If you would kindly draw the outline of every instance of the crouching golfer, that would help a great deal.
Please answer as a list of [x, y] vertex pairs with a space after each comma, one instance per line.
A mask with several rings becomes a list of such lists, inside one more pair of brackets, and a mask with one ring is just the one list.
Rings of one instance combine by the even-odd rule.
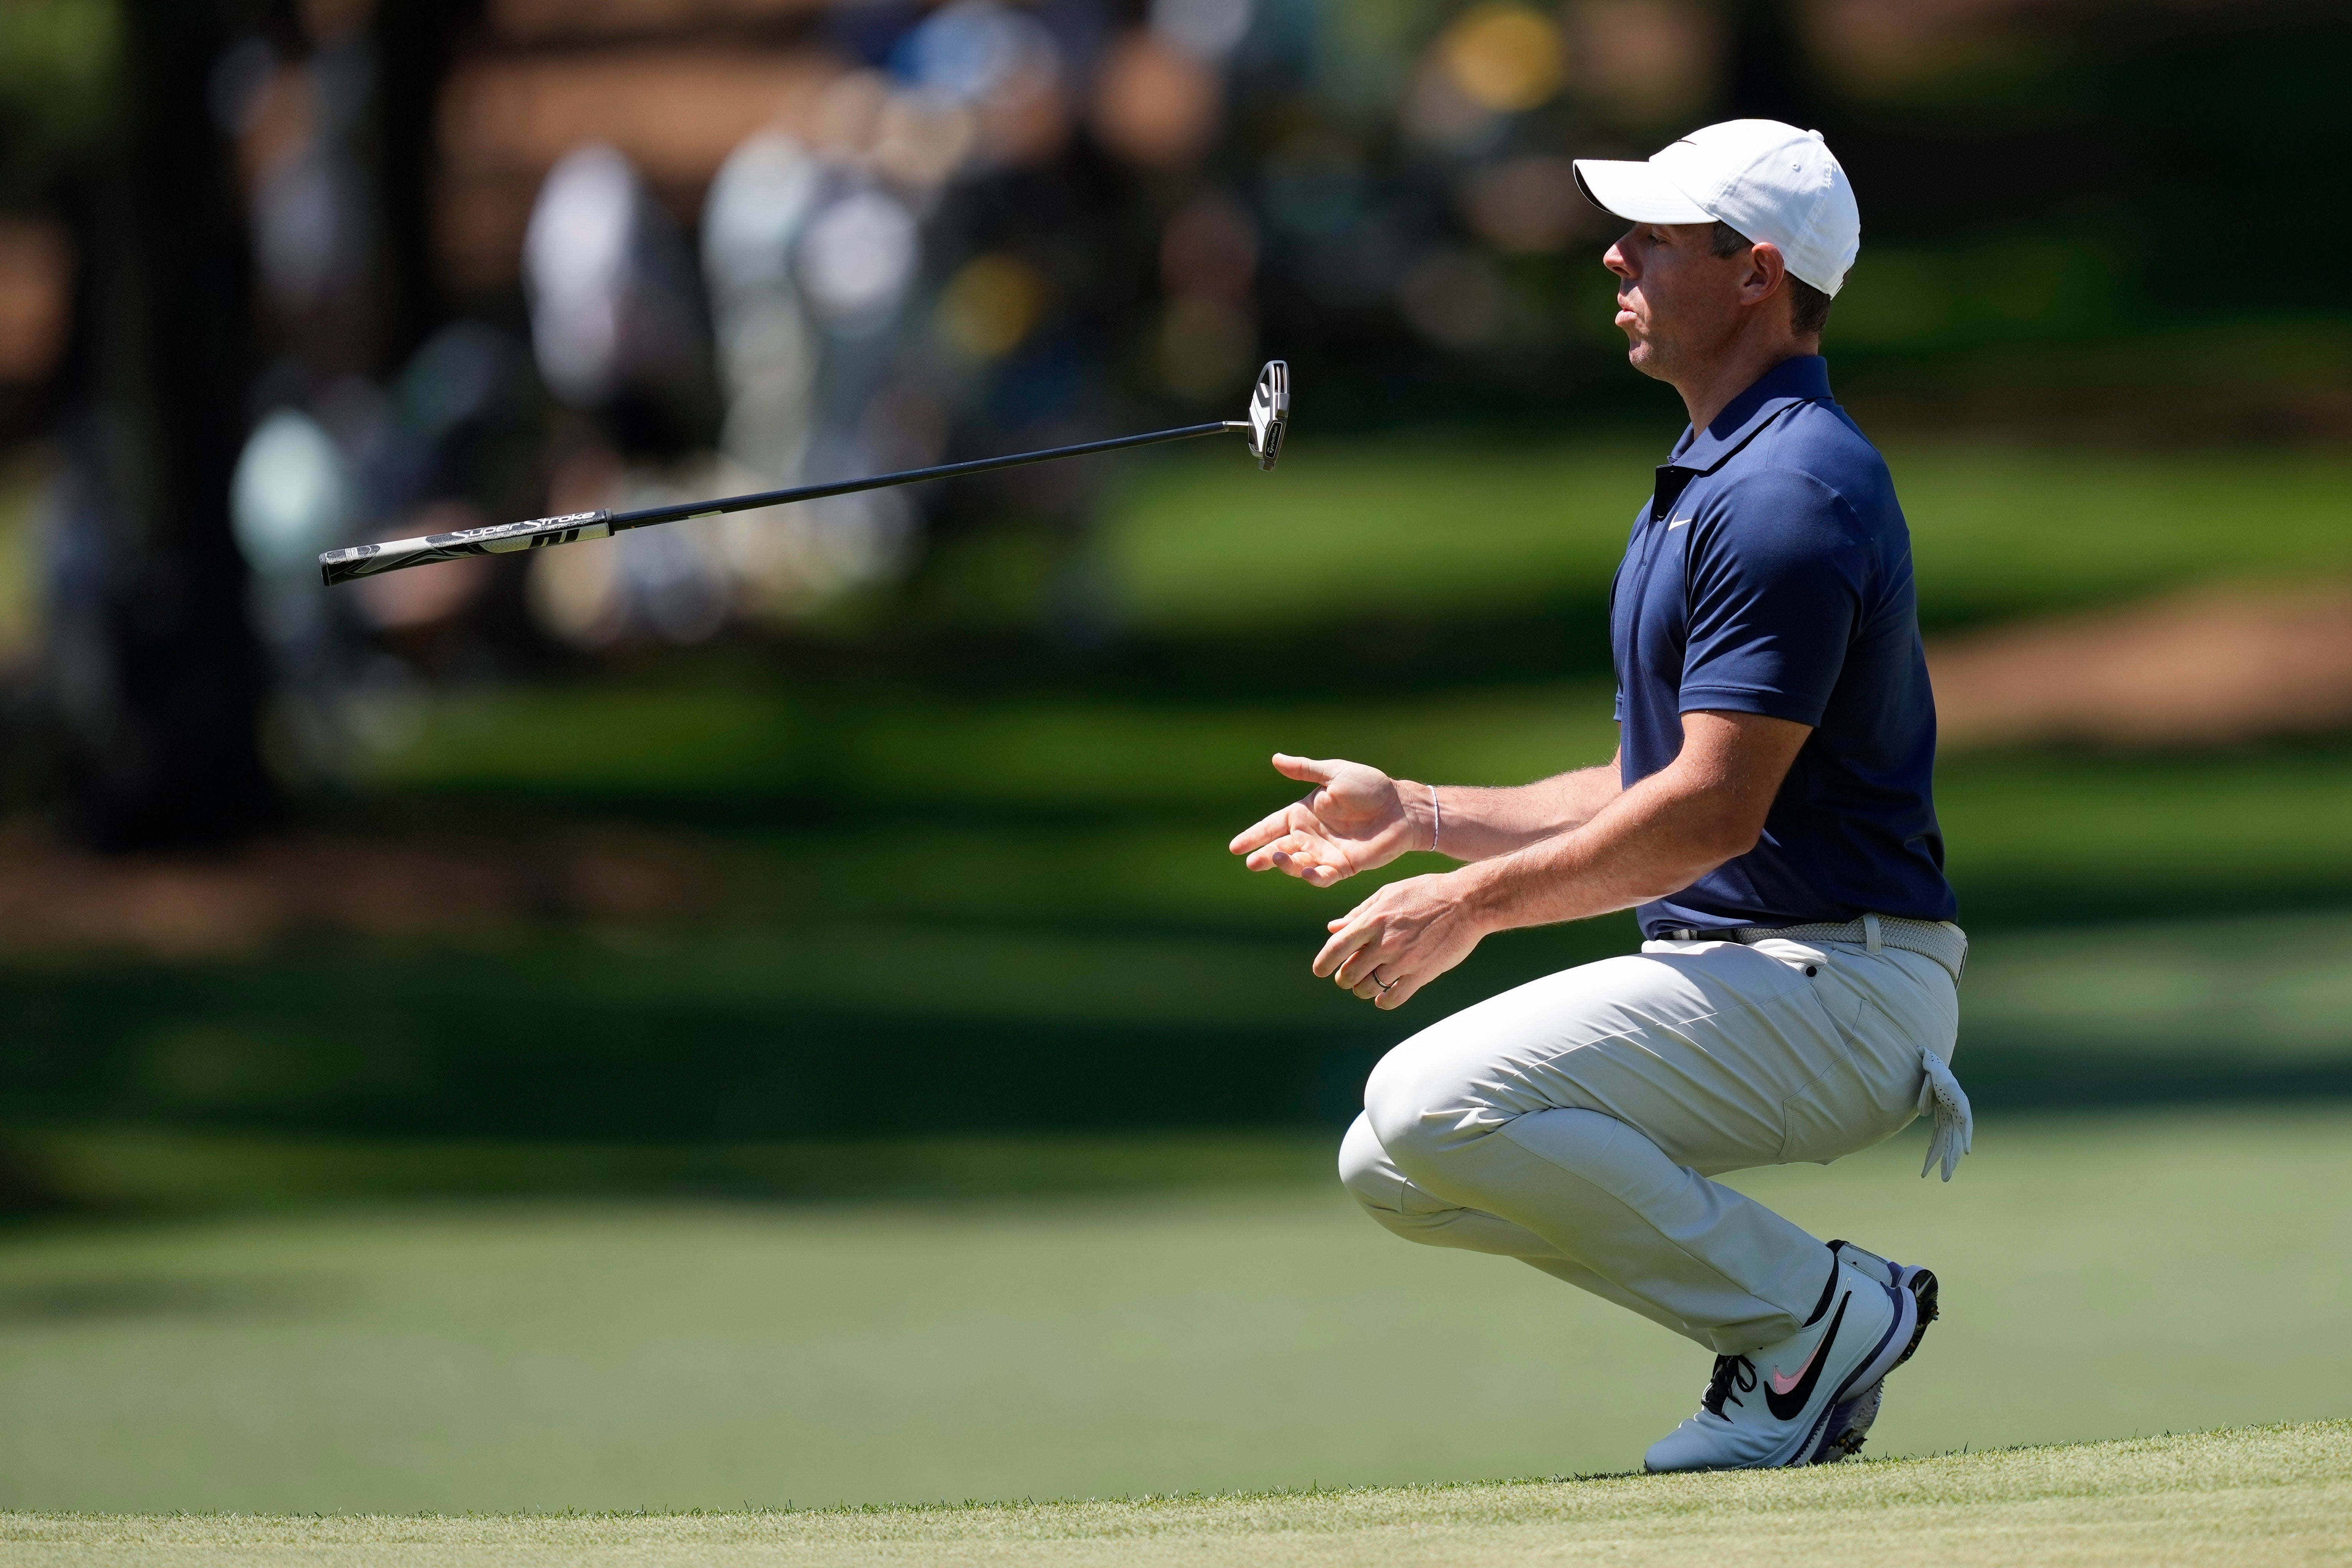
[[1691, 418], [1637, 518], [1613, 587], [1611, 631], [1622, 737], [1616, 761], [1517, 788], [1433, 787], [1350, 761], [1276, 757], [1277, 769], [1315, 788], [1232, 841], [1252, 870], [1277, 869], [1320, 887], [1422, 849], [1466, 863], [1389, 885], [1331, 924], [1314, 971], [1384, 1009], [1401, 1007], [1493, 932], [1638, 908], [1643, 950], [1553, 975], [1458, 1011], [1399, 1045], [1377, 1065], [1340, 1155], [1341, 1179], [1375, 1219], [1409, 1240], [1510, 1256], [1642, 1314], [1717, 1353], [1700, 1411], [1647, 1450], [1651, 1470], [1801, 1465], [1853, 1454], [1878, 1411], [1884, 1377], [1910, 1355], [1936, 1312], [1934, 1276], [1840, 1241], [1825, 1242], [1710, 1176], [1749, 1166], [1833, 1159], [1880, 1142], [1930, 1110], [1946, 1180], [1970, 1141], [1969, 1111], [1949, 1071], [1964, 953], [1929, 788], [1936, 731], [1906, 524], [1882, 457], [1832, 400], [1818, 337], [1858, 247], [1859, 211], [1842, 169], [1819, 137], [1770, 120], [1705, 128], [1643, 162], [1578, 162], [1587, 197], [1633, 225], [1606, 254], [1633, 366], [1679, 391]]

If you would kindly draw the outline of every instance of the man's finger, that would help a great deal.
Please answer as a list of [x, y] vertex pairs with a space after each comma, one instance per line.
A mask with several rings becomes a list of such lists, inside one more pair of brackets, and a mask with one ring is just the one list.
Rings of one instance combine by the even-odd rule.
[[1351, 924], [1334, 933], [1316, 956], [1311, 971], [1319, 977], [1332, 977], [1348, 957], [1373, 937], [1373, 927], [1367, 924]]
[[1387, 942], [1377, 938], [1365, 944], [1348, 955], [1333, 977], [1336, 982], [1349, 990], [1370, 980], [1390, 956]]
[[1390, 988], [1376, 995], [1373, 999], [1376, 1006], [1385, 1010], [1401, 1006], [1411, 998], [1421, 988], [1423, 981], [1421, 977], [1409, 974], [1397, 979]]
[[1286, 754], [1275, 754], [1271, 760], [1276, 769], [1286, 777], [1299, 781], [1321, 784], [1330, 782], [1342, 764], [1337, 761], [1327, 761], [1291, 756]]
[[1265, 852], [1275, 864], [1273, 857], [1280, 857], [1280, 869], [1318, 888], [1328, 887], [1355, 873], [1344, 850], [1324, 840], [1302, 833], [1296, 843], [1278, 842]]
[[1281, 857], [1287, 857], [1293, 861], [1314, 858], [1309, 840], [1300, 834], [1286, 832], [1276, 836], [1255, 849], [1247, 855], [1245, 863], [1251, 871], [1282, 868]]
[[1245, 859], [1245, 866], [1252, 871], [1278, 870], [1305, 880], [1315, 881], [1311, 873], [1319, 867], [1338, 867], [1338, 874], [1346, 874], [1344, 852], [1311, 832], [1295, 831], [1285, 833], [1252, 851]]
[[1229, 850], [1235, 854], [1248, 854], [1293, 831], [1291, 817], [1292, 807], [1287, 807], [1267, 816], [1235, 836], [1229, 843]]
[[1312, 844], [1291, 846], [1278, 844], [1253, 856], [1248, 863], [1252, 869], [1276, 869], [1317, 887], [1328, 886], [1348, 873], [1322, 858], [1328, 852], [1325, 846]]
[[1245, 861], [1246, 868], [1252, 871], [1278, 870], [1296, 875], [1303, 869], [1303, 863], [1296, 853], [1277, 841], [1275, 844], [1265, 846], [1250, 854]]
[[[1344, 934], [1369, 922], [1372, 916], [1371, 905], [1380, 896], [1376, 893], [1344, 914], [1327, 920], [1327, 932], [1331, 934], [1321, 951], [1325, 954], [1331, 953]], [[1320, 967], [1322, 954], [1318, 954], [1317, 973], [1320, 975], [1328, 972]]]

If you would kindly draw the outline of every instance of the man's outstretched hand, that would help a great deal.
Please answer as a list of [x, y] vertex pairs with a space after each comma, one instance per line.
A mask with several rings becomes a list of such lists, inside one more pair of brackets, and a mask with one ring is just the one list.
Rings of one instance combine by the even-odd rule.
[[1253, 871], [1279, 870], [1318, 887], [1327, 887], [1349, 875], [1385, 865], [1408, 851], [1425, 847], [1430, 829], [1409, 811], [1398, 782], [1376, 768], [1347, 760], [1319, 760], [1276, 754], [1272, 764], [1283, 775], [1315, 786], [1304, 798], [1261, 821], [1231, 841], [1230, 849]]

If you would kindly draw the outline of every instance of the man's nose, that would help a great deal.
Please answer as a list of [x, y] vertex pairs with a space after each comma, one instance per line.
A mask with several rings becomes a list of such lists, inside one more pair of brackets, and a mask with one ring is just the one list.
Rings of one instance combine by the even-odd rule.
[[1605, 253], [1602, 261], [1604, 267], [1614, 275], [1629, 279], [1633, 277], [1633, 270], [1619, 246], [1612, 244]]

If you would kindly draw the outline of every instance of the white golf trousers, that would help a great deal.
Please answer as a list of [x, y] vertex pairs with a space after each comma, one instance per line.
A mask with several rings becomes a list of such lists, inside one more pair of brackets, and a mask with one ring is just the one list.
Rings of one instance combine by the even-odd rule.
[[1342, 1181], [1372, 1218], [1411, 1241], [1511, 1256], [1651, 1318], [1720, 1354], [1746, 1354], [1796, 1333], [1820, 1301], [1833, 1261], [1823, 1241], [1709, 1176], [1770, 1164], [1830, 1161], [1884, 1140], [1914, 1120], [1922, 1097], [1924, 1049], [1949, 1061], [1958, 1019], [1954, 977], [1934, 959], [1900, 949], [1770, 938], [1758, 943], [1651, 941], [1640, 952], [1553, 974], [1459, 1011], [1398, 1045], [1375, 1067], [1339, 1159]]

